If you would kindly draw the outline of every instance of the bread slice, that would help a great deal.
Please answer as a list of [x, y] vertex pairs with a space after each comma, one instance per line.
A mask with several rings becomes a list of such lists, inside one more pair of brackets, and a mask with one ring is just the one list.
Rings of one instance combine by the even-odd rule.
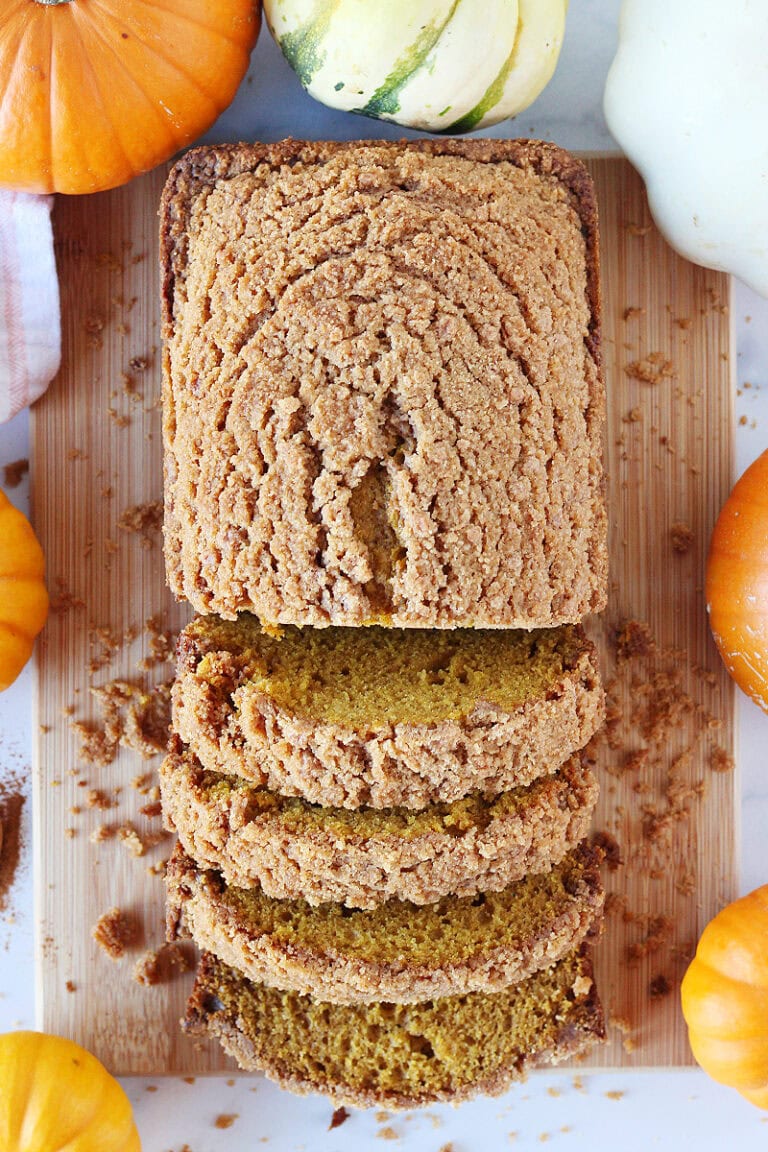
[[599, 347], [599, 287], [595, 198], [588, 173], [578, 161], [552, 144], [485, 139], [217, 146], [188, 152], [170, 173], [161, 205], [165, 479], [165, 554], [169, 585], [199, 611], [231, 618], [247, 609], [269, 624], [528, 628], [576, 622], [605, 605], [607, 584], [606, 525], [601, 458], [604, 399]]
[[598, 792], [595, 776], [581, 755], [573, 756], [558, 772], [488, 801], [475, 794], [450, 804], [436, 803], [422, 810], [325, 808], [267, 791], [237, 777], [208, 773], [177, 741], [160, 768], [163, 811], [167, 827], [177, 831], [184, 850], [203, 867], [220, 870], [229, 884], [250, 889], [260, 884], [266, 894], [279, 899], [303, 898], [312, 905], [334, 900], [350, 907], [372, 907], [394, 897], [426, 905], [448, 894], [463, 895], [500, 890], [529, 872], [546, 871], [585, 836]]
[[555, 962], [597, 930], [604, 897], [599, 868], [600, 855], [583, 843], [545, 874], [530, 875], [499, 892], [461, 898], [449, 896], [427, 906], [393, 900], [372, 910], [351, 910], [335, 903], [313, 908], [301, 900], [274, 900], [258, 889], [230, 888], [217, 872], [200, 870], [177, 846], [166, 870], [169, 940], [190, 935], [201, 949], [212, 953], [254, 981], [335, 1003], [414, 1002], [477, 991], [496, 992]]
[[587, 951], [573, 951], [556, 964], [503, 991], [442, 998], [415, 1004], [336, 1005], [252, 982], [208, 953], [204, 954], [188, 1006], [185, 1027], [190, 1034], [215, 1037], [244, 1070], [262, 1071], [285, 1087], [300, 1093], [321, 1092], [339, 1103], [404, 1109], [436, 1101], [457, 1102], [478, 1094], [497, 1095], [533, 1068], [579, 1054], [604, 1036], [604, 1022]]
[[181, 633], [173, 695], [173, 728], [208, 770], [236, 774], [273, 790], [329, 806], [421, 808], [438, 800], [450, 802], [476, 790], [488, 796], [525, 784], [551, 771], [590, 740], [604, 719], [604, 699], [594, 648], [578, 625], [537, 631], [477, 630], [434, 631], [372, 628], [284, 629], [279, 639], [263, 631], [254, 616], [245, 614], [233, 623], [217, 617], [198, 617]]

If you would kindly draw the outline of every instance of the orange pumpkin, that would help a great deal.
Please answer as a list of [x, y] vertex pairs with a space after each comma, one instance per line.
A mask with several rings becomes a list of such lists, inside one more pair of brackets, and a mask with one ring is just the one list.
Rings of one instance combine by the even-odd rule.
[[120, 1085], [94, 1056], [70, 1040], [35, 1032], [15, 1032], [0, 1035], [0, 1148], [5, 1152], [52, 1152], [66, 1149], [72, 1152], [141, 1152], [141, 1144], [128, 1099]]
[[201, 134], [231, 102], [247, 67], [260, 25], [260, 3], [256, 0], [2, 0], [0, 7], [0, 184], [32, 192], [86, 193], [118, 186], [166, 159]]
[[44, 567], [43, 552], [31, 526], [25, 516], [13, 506], [0, 490], [0, 692], [8, 687], [16, 678], [30, 657], [35, 638], [44, 625], [48, 612], [48, 595], [43, 581]]
[[720, 513], [712, 536], [707, 566], [705, 595], [712, 633], [726, 667], [736, 682], [759, 706], [768, 712], [768, 450], [750, 466], [737, 483]]
[[689, 1031], [689, 1040], [695, 1059], [713, 1079], [737, 1089], [746, 1099], [762, 1108], [768, 1108], [768, 884], [724, 908], [705, 928], [681, 986], [682, 1009]]

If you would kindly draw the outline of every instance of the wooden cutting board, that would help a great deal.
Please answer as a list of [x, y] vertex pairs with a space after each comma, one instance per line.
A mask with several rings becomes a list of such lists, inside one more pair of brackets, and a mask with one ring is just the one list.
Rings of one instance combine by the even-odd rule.
[[[172, 675], [151, 617], [173, 631], [188, 617], [165, 590], [156, 501], [161, 500], [160, 373], [156, 216], [164, 170], [114, 192], [56, 203], [55, 224], [63, 310], [63, 362], [60, 375], [34, 411], [34, 520], [46, 553], [54, 609], [38, 652], [35, 842], [39, 928], [37, 960], [41, 1028], [76, 1038], [119, 1074], [199, 1073], [232, 1067], [216, 1048], [195, 1046], [178, 1031], [190, 975], [148, 986], [134, 980], [135, 962], [164, 939], [163, 885], [158, 873], [170, 849], [152, 805], [156, 760], [124, 747], [110, 764], [85, 763], [74, 721], [102, 729], [101, 705], [90, 689], [118, 680], [134, 685], [133, 703], [140, 712], [152, 687]], [[668, 248], [652, 226], [641, 182], [628, 164], [615, 158], [590, 160], [601, 209], [605, 355], [609, 413], [606, 443], [612, 572], [609, 610], [595, 626], [611, 703], [608, 733], [597, 751], [603, 792], [595, 823], [608, 849], [609, 912], [598, 956], [598, 980], [609, 1018], [609, 1041], [584, 1067], [659, 1067], [691, 1063], [678, 1003], [678, 983], [702, 927], [736, 891], [738, 781], [734, 767], [734, 696], [708, 634], [702, 588], [706, 548], [713, 522], [732, 482], [732, 348], [728, 278], [685, 263]], [[120, 960], [110, 959], [91, 937], [99, 916], [117, 906], [127, 914], [136, 935]], [[625, 619], [634, 621], [617, 654], [616, 630]]]

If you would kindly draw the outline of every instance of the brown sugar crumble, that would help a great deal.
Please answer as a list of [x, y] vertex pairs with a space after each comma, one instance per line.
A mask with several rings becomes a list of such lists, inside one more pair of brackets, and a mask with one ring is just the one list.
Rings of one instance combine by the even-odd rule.
[[117, 906], [102, 915], [92, 929], [92, 936], [101, 949], [114, 960], [120, 959], [124, 954], [126, 950], [136, 943], [139, 937], [139, 927], [134, 918], [130, 916]]

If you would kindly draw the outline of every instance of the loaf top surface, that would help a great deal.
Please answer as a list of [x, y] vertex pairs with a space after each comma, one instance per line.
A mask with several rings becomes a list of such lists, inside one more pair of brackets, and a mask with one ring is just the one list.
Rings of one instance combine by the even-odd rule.
[[312, 144], [286, 141], [279, 145], [222, 147], [192, 151], [173, 169], [163, 197], [161, 232], [164, 314], [164, 419], [166, 494], [166, 562], [171, 589], [199, 609], [229, 617], [248, 609], [268, 624], [532, 627], [575, 621], [604, 606], [607, 571], [601, 449], [604, 402], [600, 369], [596, 212], [589, 176], [579, 163], [552, 145], [514, 141]]

